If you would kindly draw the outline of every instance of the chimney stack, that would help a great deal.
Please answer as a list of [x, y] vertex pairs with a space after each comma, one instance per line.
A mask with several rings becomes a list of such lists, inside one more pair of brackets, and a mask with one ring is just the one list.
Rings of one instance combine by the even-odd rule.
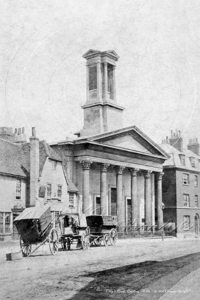
[[14, 142], [14, 139], [13, 128], [9, 127], [0, 127], [0, 139], [2, 139], [12, 142]]
[[188, 150], [189, 150], [196, 154], [196, 155], [200, 155], [200, 145], [197, 138], [192, 138], [194, 139], [189, 139], [189, 142], [187, 146]]
[[30, 206], [35, 206], [37, 195], [38, 197], [38, 189], [39, 171], [39, 140], [36, 136], [35, 126], [32, 129], [32, 135], [30, 138]]
[[183, 138], [181, 136], [181, 132], [180, 130], [175, 132], [174, 133], [172, 129], [171, 132], [171, 136], [169, 140], [169, 144], [175, 148], [179, 151], [182, 152], [183, 150]]
[[22, 128], [15, 129], [15, 135], [14, 133], [15, 143], [22, 143], [26, 142], [25, 130], [24, 127]]

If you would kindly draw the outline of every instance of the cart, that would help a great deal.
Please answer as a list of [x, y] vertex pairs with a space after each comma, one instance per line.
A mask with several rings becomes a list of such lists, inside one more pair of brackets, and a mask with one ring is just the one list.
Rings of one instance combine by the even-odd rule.
[[90, 246], [94, 245], [95, 246], [99, 246], [103, 243], [106, 247], [110, 242], [110, 245], [115, 245], [118, 237], [117, 232], [117, 216], [107, 216], [95, 215], [91, 215], [86, 217], [88, 228], [89, 226], [89, 236]]
[[[59, 242], [57, 229], [53, 228], [53, 224], [51, 216], [51, 211], [49, 206], [45, 206], [43, 207], [36, 207], [26, 208], [14, 221], [14, 223], [20, 236], [20, 246], [23, 256], [27, 257], [32, 254], [40, 247], [46, 243], [50, 244], [49, 245], [49, 250], [53, 256], [58, 249], [58, 242]], [[32, 250], [32, 245], [36, 245], [36, 247]]]
[[89, 247], [89, 233], [86, 222], [86, 218], [84, 214], [80, 215], [79, 214], [65, 213], [67, 214], [62, 214], [59, 219], [59, 222], [61, 234], [60, 240], [62, 249], [65, 250], [70, 250], [72, 244], [76, 244], [76, 248], [81, 248], [79, 249], [87, 250]]

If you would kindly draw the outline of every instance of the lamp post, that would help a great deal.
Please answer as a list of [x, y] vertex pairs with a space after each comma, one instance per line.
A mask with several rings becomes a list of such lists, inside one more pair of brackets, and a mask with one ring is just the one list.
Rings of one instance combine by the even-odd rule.
[[[162, 241], [164, 241], [164, 223], [162, 226]], [[163, 212], [165, 208], [165, 205], [162, 201], [162, 207], [161, 205], [162, 209], [162, 213]]]

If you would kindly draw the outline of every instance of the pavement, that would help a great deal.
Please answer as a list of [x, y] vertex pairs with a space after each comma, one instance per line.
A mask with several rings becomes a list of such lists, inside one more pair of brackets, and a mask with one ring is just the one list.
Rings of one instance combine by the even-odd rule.
[[200, 297], [200, 268], [196, 269], [198, 270], [193, 271], [188, 275], [183, 278], [176, 284], [170, 289], [166, 291], [166, 292], [163, 296], [158, 299], [161, 300], [189, 300], [193, 299], [194, 300], [198, 300]]

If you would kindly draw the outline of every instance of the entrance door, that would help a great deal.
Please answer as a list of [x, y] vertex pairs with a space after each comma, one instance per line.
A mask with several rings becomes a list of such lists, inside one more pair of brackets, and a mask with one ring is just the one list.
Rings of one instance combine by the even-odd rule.
[[117, 193], [116, 188], [111, 188], [111, 214], [112, 216], [116, 216], [117, 214]]
[[130, 226], [131, 226], [132, 222], [132, 210], [131, 199], [127, 199], [127, 225]]
[[96, 198], [96, 215], [100, 215], [101, 213], [101, 199], [98, 195]]
[[194, 223], [195, 226], [195, 234], [198, 235], [199, 233], [199, 216], [200, 215], [196, 214], [194, 220], [195, 225]]

